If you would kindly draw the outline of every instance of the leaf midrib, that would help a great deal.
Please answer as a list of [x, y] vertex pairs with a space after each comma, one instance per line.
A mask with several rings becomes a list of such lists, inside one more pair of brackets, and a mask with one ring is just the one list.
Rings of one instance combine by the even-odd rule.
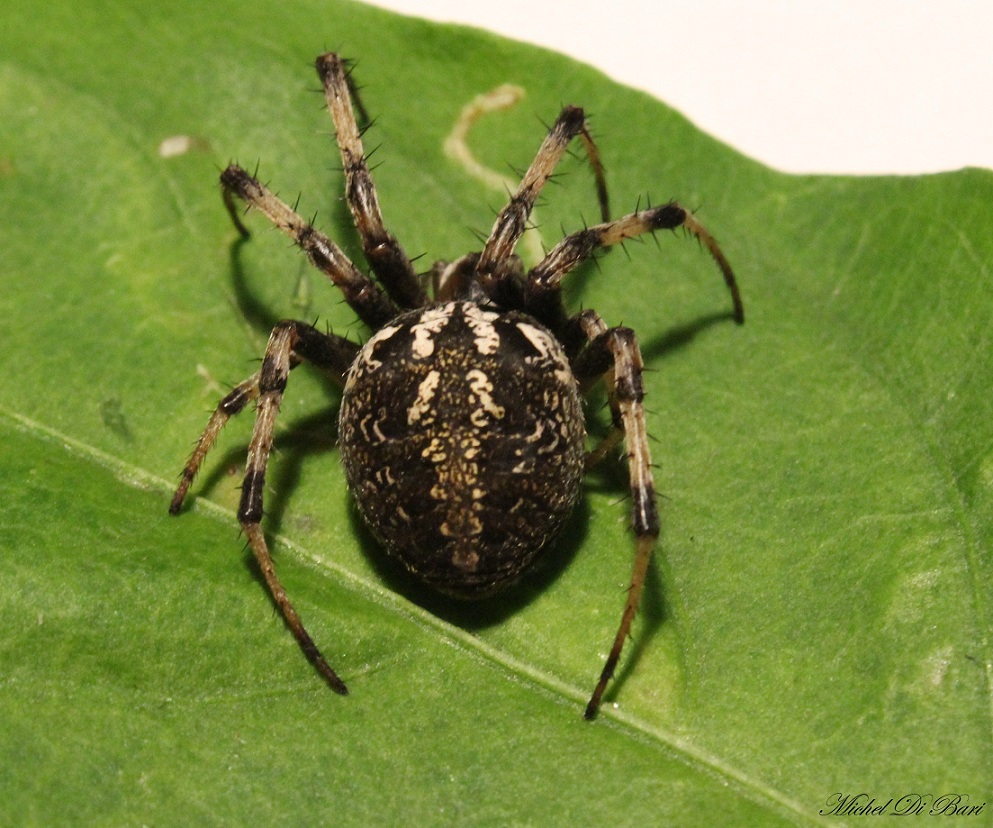
[[[283, 535], [275, 535], [273, 541], [291, 552], [306, 566], [333, 575], [339, 584], [443, 640], [459, 645], [516, 676], [525, 678], [543, 693], [554, 695], [575, 709], [577, 719], [587, 700], [585, 689], [571, 685], [462, 629], [443, 620], [399, 595], [333, 562], [316, 556], [299, 543]], [[616, 707], [608, 713], [603, 710], [594, 726], [609, 727], [643, 743], [648, 741], [667, 754], [676, 756], [687, 766], [708, 776], [717, 774], [726, 779], [745, 798], [759, 805], [822, 825], [830, 825], [778, 790], [667, 729], [652, 725]], [[11, 421], [17, 429], [111, 472], [120, 483], [139, 490], [171, 493], [173, 486], [171, 482], [34, 419], [0, 406], [0, 415]], [[191, 509], [228, 526], [237, 519], [233, 512], [205, 498], [197, 498]], [[203, 697], [197, 697], [196, 706], [212, 700]]]

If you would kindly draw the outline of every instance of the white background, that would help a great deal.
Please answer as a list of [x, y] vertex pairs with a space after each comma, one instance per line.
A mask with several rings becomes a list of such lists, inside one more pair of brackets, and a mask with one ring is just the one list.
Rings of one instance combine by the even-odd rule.
[[594, 3], [564, 0], [375, 0], [373, 5], [440, 21], [465, 23], [562, 52], [593, 65], [619, 82], [646, 90], [683, 113], [704, 130], [758, 160], [784, 171], [839, 173], [919, 173], [978, 166], [993, 168], [993, 3], [982, 0], [834, 0], [824, 3], [811, 0], [600, 0]]

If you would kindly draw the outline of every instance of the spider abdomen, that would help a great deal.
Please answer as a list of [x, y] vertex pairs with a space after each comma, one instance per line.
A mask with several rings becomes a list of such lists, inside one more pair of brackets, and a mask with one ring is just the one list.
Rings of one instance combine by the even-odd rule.
[[452, 302], [407, 312], [379, 330], [360, 351], [348, 374], [339, 417], [341, 452], [349, 487], [360, 512], [377, 539], [417, 577], [443, 592], [467, 598], [484, 596], [514, 581], [560, 528], [578, 498], [585, 454], [585, 426], [577, 384], [563, 350], [551, 333], [526, 313], [494, 311], [471, 302]]

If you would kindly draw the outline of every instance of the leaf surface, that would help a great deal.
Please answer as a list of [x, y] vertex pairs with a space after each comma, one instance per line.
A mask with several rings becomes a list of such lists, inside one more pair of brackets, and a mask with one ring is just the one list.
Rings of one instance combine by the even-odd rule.
[[[395, 17], [359, 5], [296, 0], [278, 5], [176, 3], [149, 12], [36, 2], [9, 14], [0, 38], [0, 308], [7, 323], [0, 349], [0, 542], [5, 564], [0, 573], [0, 823], [11, 824], [265, 824], [822, 824], [859, 818], [822, 815], [835, 794], [960, 794], [976, 805], [993, 798], [993, 656], [990, 637], [993, 519], [992, 174], [979, 170], [910, 178], [795, 177], [766, 169], [702, 134], [665, 106], [566, 59], [478, 32]], [[330, 45], [358, 61], [364, 104], [378, 119], [366, 138], [387, 223], [412, 255], [451, 259], [477, 247], [503, 200], [445, 155], [441, 145], [466, 102], [504, 82], [525, 87], [525, 100], [476, 124], [469, 142], [475, 156], [492, 169], [525, 168], [563, 101], [584, 105], [592, 115], [616, 213], [676, 196], [717, 235], [741, 279], [748, 323], [731, 326], [725, 289], [706, 256], [679, 236], [626, 246], [570, 277], [568, 301], [637, 330], [650, 372], [646, 380], [664, 528], [637, 627], [599, 720], [588, 725], [580, 715], [616, 626], [632, 560], [623, 466], [609, 464], [588, 477], [585, 500], [543, 569], [498, 603], [456, 607], [423, 594], [386, 565], [352, 512], [334, 447], [337, 394], [303, 369], [293, 374], [282, 412], [266, 512], [281, 575], [307, 625], [353, 693], [346, 700], [330, 694], [300, 656], [248, 561], [234, 516], [250, 416], [231, 423], [195, 487], [196, 504], [176, 519], [166, 514], [170, 485], [219, 395], [254, 371], [271, 324], [283, 316], [315, 320], [360, 339], [368, 335], [329, 285], [255, 215], [251, 243], [238, 245], [217, 193], [216, 172], [231, 159], [253, 168], [362, 263], [311, 59]], [[567, 159], [536, 215], [544, 245], [597, 216], [593, 187], [582, 160]], [[187, 135], [189, 151], [164, 158], [162, 141]]]

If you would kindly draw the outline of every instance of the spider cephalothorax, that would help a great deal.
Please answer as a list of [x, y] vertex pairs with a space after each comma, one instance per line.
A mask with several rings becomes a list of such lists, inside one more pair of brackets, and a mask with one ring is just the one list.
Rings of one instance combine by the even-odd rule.
[[[259, 372], [236, 387], [219, 404], [185, 467], [169, 511], [177, 514], [194, 477], [224, 423], [254, 399], [256, 413], [238, 517], [275, 600], [306, 655], [337, 692], [348, 692], [305, 630], [276, 574], [260, 524], [266, 468], [274, 436], [274, 423], [291, 368], [307, 361], [343, 386], [338, 437], [350, 492], [374, 535], [413, 574], [440, 591], [463, 598], [478, 598], [507, 586], [527, 569], [559, 529], [578, 499], [583, 472], [625, 442], [636, 545], [631, 584], [612, 647], [585, 713], [591, 718], [614, 671], [638, 605], [659, 524], [643, 406], [642, 361], [634, 332], [625, 327], [609, 328], [592, 309], [568, 316], [561, 301], [560, 284], [564, 275], [599, 249], [647, 232], [682, 227], [698, 238], [717, 261], [733, 297], [735, 321], [743, 322], [742, 305], [733, 274], [717, 244], [691, 214], [674, 202], [609, 220], [602, 165], [581, 109], [566, 106], [552, 127], [513, 197], [498, 217], [482, 251], [433, 267], [431, 297], [396, 239], [385, 229], [353, 112], [346, 64], [334, 53], [317, 58], [343, 161], [347, 199], [374, 279], [360, 271], [330, 239], [318, 232], [244, 169], [232, 164], [220, 175], [226, 204], [237, 228], [246, 235], [234, 198], [262, 212], [300, 246], [314, 265], [329, 277], [373, 334], [363, 347], [302, 322], [282, 321], [272, 331]], [[565, 237], [527, 273], [514, 252], [539, 194], [572, 139], [581, 139], [596, 175], [603, 222]], [[605, 379], [613, 427], [600, 443], [587, 452], [581, 395]]]

